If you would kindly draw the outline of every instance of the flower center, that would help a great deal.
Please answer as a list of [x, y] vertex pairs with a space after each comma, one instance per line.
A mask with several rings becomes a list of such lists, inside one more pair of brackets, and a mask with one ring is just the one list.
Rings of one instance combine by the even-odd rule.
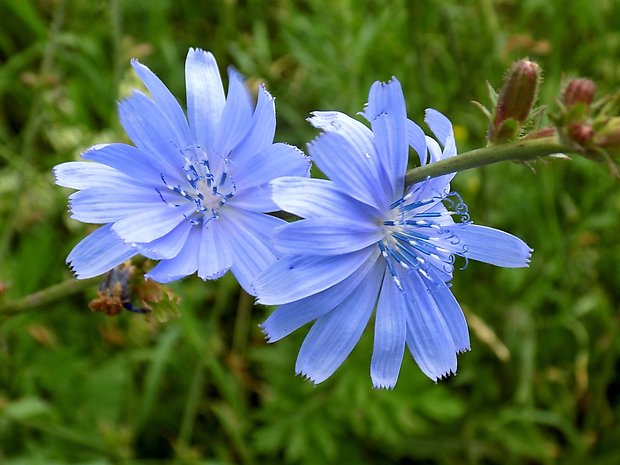
[[[454, 267], [455, 254], [461, 254], [465, 251], [459, 244], [460, 240], [448, 227], [455, 225], [452, 215], [461, 215], [463, 221], [468, 221], [467, 208], [458, 195], [454, 193], [442, 195], [438, 194], [423, 200], [416, 200], [415, 198], [420, 189], [416, 189], [391, 205], [387, 217], [383, 222], [384, 239], [378, 244], [390, 272], [398, 288], [403, 292], [399, 273], [417, 271], [428, 280], [440, 285], [450, 281]], [[455, 211], [448, 210], [441, 201], [452, 202]], [[457, 196], [457, 202], [451, 201], [450, 196]]]
[[213, 219], [217, 219], [220, 209], [236, 193], [236, 186], [228, 171], [229, 160], [221, 157], [208, 157], [207, 151], [201, 146], [193, 146], [184, 150], [185, 160], [182, 170], [185, 179], [180, 183], [171, 183], [162, 173], [161, 177], [169, 192], [174, 194], [172, 200], [169, 195], [165, 196], [160, 192], [163, 202], [175, 207], [187, 206], [188, 202], [195, 208], [188, 214], [184, 214], [187, 220], [196, 225], [204, 224]]

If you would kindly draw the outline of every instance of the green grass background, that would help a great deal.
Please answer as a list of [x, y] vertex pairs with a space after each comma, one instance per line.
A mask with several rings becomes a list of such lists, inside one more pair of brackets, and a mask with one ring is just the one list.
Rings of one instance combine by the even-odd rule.
[[508, 270], [473, 262], [455, 275], [453, 289], [469, 318], [473, 350], [459, 357], [459, 375], [435, 384], [424, 377], [407, 354], [397, 387], [392, 391], [373, 391], [368, 375], [373, 333], [369, 331], [335, 376], [317, 387], [294, 375], [294, 361], [305, 330], [267, 347], [258, 326], [271, 310], [253, 305], [230, 276], [206, 284], [194, 276], [173, 285], [182, 299], [180, 316], [161, 324], [127, 312], [113, 319], [87, 310], [97, 287], [10, 315], [1, 309], [4, 304], [71, 278], [63, 259], [90, 228], [67, 218], [67, 190], [54, 186], [50, 168], [96, 143], [127, 140], [116, 116], [116, 101], [139, 84], [128, 63], [135, 56], [152, 69], [184, 100], [184, 57], [190, 45], [213, 51], [222, 69], [234, 64], [253, 86], [262, 81], [277, 98], [278, 126], [276, 139], [302, 146], [318, 134], [304, 120], [310, 111], [336, 109], [353, 114], [363, 108], [371, 82], [397, 76], [403, 85], [410, 117], [421, 124], [424, 108], [431, 106], [447, 114], [455, 124], [460, 152], [485, 145], [486, 121], [469, 101], [487, 102], [485, 80], [498, 88], [505, 70], [514, 59], [529, 55], [546, 70], [540, 103], [553, 105], [564, 77], [587, 76], [596, 80], [601, 94], [615, 90], [620, 83], [620, 2], [609, 0], [393, 0], [200, 0], [1, 0], [0, 5], [0, 285], [4, 289], [0, 301], [0, 465], [61, 464], [209, 464], [401, 465], [418, 464], [620, 464], [620, 188], [603, 167], [584, 160], [538, 162], [533, 170], [508, 162], [460, 174], [453, 184], [468, 204], [474, 221], [511, 231], [535, 249], [530, 269]]

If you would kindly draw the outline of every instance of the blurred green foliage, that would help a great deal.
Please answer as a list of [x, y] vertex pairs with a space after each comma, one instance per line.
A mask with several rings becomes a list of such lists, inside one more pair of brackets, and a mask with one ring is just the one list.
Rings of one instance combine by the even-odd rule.
[[135, 56], [159, 74], [181, 101], [184, 97], [183, 60], [190, 45], [214, 51], [221, 67], [235, 65], [253, 86], [262, 80], [277, 98], [278, 139], [302, 146], [317, 134], [304, 120], [309, 111], [338, 109], [352, 114], [362, 109], [371, 82], [397, 76], [404, 86], [410, 116], [421, 124], [424, 107], [432, 106], [446, 113], [455, 124], [460, 151], [484, 145], [486, 122], [469, 101], [485, 101], [487, 79], [496, 87], [512, 60], [528, 55], [546, 70], [540, 101], [552, 105], [565, 75], [593, 77], [602, 92], [615, 90], [620, 82], [620, 4], [612, 0], [478, 0], [472, 1], [294, 0], [5, 0], [0, 3], [0, 423], [0, 463], [8, 465], [55, 464], [341, 464], [620, 464], [620, 243], [620, 189], [603, 168], [585, 160], [538, 162], [532, 171], [520, 165], [502, 164], [460, 174], [453, 184], [468, 204], [474, 221], [510, 231], [525, 239], [535, 250], [530, 269], [506, 270], [473, 262], [455, 276], [453, 290], [469, 317], [473, 351], [460, 356], [459, 375], [435, 385], [423, 376], [408, 355], [395, 391], [373, 391], [368, 375], [373, 333], [369, 330], [351, 356], [332, 378], [317, 387], [294, 375], [294, 362], [304, 331], [267, 347], [258, 326], [270, 310], [253, 305], [230, 276], [206, 284], [193, 276], [173, 286], [182, 299], [182, 316], [163, 323], [128, 313], [112, 318], [87, 310], [97, 284], [47, 304], [8, 314], [1, 305], [71, 278], [63, 258], [90, 228], [67, 218], [66, 191], [54, 186], [50, 169], [96, 143], [127, 140], [117, 120], [114, 103], [138, 83], [128, 64]]

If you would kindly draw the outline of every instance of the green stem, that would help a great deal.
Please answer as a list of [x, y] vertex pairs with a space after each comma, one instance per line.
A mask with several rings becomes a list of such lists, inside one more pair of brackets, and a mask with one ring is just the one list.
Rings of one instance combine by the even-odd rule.
[[550, 137], [509, 143], [472, 150], [447, 159], [415, 168], [408, 171], [405, 178], [405, 184], [409, 185], [430, 178], [483, 166], [507, 160], [526, 161], [541, 157], [559, 153], [572, 152], [570, 148], [560, 144], [556, 137]]
[[12, 314], [42, 306], [80, 292], [92, 286], [101, 280], [97, 278], [83, 280], [79, 280], [72, 278], [65, 281], [29, 295], [19, 300], [4, 302], [0, 302], [0, 315]]

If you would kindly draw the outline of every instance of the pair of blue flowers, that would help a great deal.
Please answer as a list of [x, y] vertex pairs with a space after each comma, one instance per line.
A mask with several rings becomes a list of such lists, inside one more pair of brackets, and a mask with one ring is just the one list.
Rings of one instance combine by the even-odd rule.
[[[240, 74], [229, 68], [226, 97], [213, 54], [191, 48], [186, 59], [187, 116], [169, 90], [148, 68], [133, 60], [132, 65], [152, 97], [136, 91], [118, 105], [121, 122], [135, 146], [117, 143], [95, 146], [83, 153], [84, 162], [67, 162], [55, 167], [56, 183], [78, 191], [69, 196], [72, 219], [102, 225], [78, 244], [66, 259], [79, 279], [101, 275], [137, 254], [160, 261], [145, 277], [160, 282], [169, 282], [197, 272], [202, 279], [216, 279], [230, 270], [243, 288], [262, 304], [281, 306], [261, 325], [271, 343], [314, 320], [300, 350], [295, 370], [317, 384], [325, 380], [341, 365], [356, 344], [374, 312], [374, 347], [370, 370], [375, 388], [392, 388], [396, 384], [406, 346], [423, 372], [434, 381], [457, 371], [457, 353], [470, 349], [467, 325], [461, 308], [449, 289], [455, 255], [506, 267], [522, 267], [528, 264], [532, 250], [519, 238], [498, 230], [473, 224], [461, 199], [448, 187], [454, 173], [405, 187], [404, 181], [410, 146], [417, 153], [421, 165], [457, 155], [451, 122], [436, 110], [428, 109], [425, 120], [436, 139], [426, 136], [419, 126], [407, 118], [403, 94], [398, 80], [373, 84], [363, 115], [371, 128], [340, 112], [314, 112], [308, 121], [323, 133], [307, 146], [312, 160], [330, 180], [309, 178], [310, 161], [297, 147], [273, 142], [275, 130], [275, 100], [260, 86], [255, 106]], [[302, 218], [290, 224], [268, 213], [283, 210]]]

